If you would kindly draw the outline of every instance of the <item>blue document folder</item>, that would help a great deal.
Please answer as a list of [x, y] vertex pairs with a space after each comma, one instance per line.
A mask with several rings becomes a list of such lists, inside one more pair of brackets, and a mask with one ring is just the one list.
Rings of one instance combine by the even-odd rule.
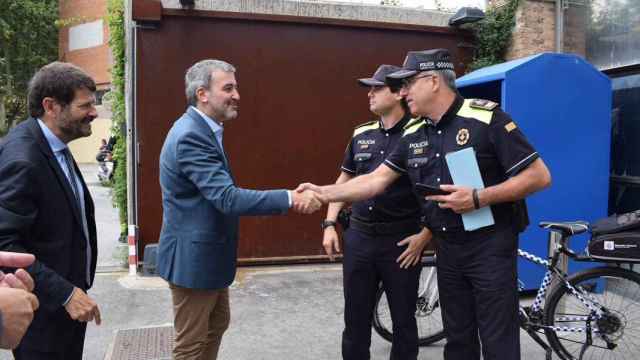
[[[466, 186], [478, 189], [483, 189], [484, 185], [476, 158], [474, 148], [470, 147], [455, 152], [449, 153], [445, 156], [448, 167], [454, 184], [461, 186]], [[488, 206], [461, 215], [465, 231], [471, 231], [494, 224], [494, 219], [490, 207]]]

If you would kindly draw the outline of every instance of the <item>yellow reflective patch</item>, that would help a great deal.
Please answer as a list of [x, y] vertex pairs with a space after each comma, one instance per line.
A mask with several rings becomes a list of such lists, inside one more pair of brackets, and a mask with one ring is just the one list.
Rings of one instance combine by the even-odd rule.
[[380, 127], [380, 123], [377, 121], [358, 127], [354, 130], [353, 137], [370, 130], [378, 129]]
[[414, 133], [420, 128], [426, 124], [427, 123], [423, 120], [421, 120], [406, 128], [405, 129], [404, 133], [403, 131], [403, 136], [405, 136]]
[[513, 121], [505, 125], [505, 128], [507, 132], [510, 132], [517, 128], [516, 124]]
[[473, 99], [466, 99], [457, 114], [459, 116], [468, 118], [472, 118], [482, 122], [486, 124], [490, 124], [493, 114], [493, 112], [489, 110], [485, 110], [481, 109], [473, 108], [470, 105]]
[[404, 125], [403, 129], [407, 129], [422, 120], [422, 118], [418, 117], [419, 118], [414, 118], [409, 120], [405, 126]]

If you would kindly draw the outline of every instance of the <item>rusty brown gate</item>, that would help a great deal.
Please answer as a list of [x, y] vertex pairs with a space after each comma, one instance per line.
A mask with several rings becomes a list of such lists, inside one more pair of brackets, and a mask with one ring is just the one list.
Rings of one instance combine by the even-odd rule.
[[[282, 188], [291, 189], [306, 181], [322, 184], [333, 182], [338, 175], [343, 152], [355, 125], [372, 119], [365, 90], [357, 85], [355, 78], [368, 76], [382, 63], [401, 64], [407, 51], [439, 47], [449, 48], [457, 61], [456, 69], [460, 74], [470, 59], [470, 34], [450, 28], [257, 14], [163, 9], [152, 1], [135, 1], [133, 16], [138, 23], [136, 39], [136, 128], [138, 139], [138, 203], [139, 248], [158, 241], [162, 218], [158, 159], [164, 139], [173, 122], [186, 110], [183, 79], [186, 69], [197, 61], [207, 58], [222, 59], [235, 65], [241, 94], [240, 117], [225, 125], [225, 146], [238, 186], [259, 189]], [[322, 260], [320, 221], [326, 215], [322, 212], [309, 216], [293, 214], [274, 217], [245, 217], [240, 221], [239, 257], [245, 262], [279, 262]]]

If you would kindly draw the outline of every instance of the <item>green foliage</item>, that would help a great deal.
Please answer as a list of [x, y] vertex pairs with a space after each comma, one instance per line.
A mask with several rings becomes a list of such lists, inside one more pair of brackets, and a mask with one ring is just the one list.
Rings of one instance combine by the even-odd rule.
[[477, 50], [473, 61], [468, 67], [468, 71], [472, 71], [484, 67], [500, 63], [505, 61], [505, 54], [510, 43], [513, 29], [515, 25], [515, 14], [520, 0], [508, 0], [504, 6], [491, 8], [486, 11], [485, 19], [471, 26], [477, 38]]
[[112, 101], [112, 121], [113, 125], [112, 132], [116, 136], [117, 140], [113, 153], [114, 160], [118, 163], [115, 169], [113, 186], [114, 196], [114, 205], [119, 209], [119, 213], [121, 228], [121, 232], [126, 234], [127, 224], [127, 174], [126, 151], [126, 121], [124, 92], [125, 82], [125, 33], [124, 10], [124, 0], [108, 0], [107, 21], [110, 33], [109, 45], [113, 55], [113, 59], [114, 63], [111, 69], [112, 79], [112, 88], [110, 96]]
[[26, 117], [26, 97], [28, 82], [37, 69], [48, 63], [56, 60], [58, 56], [58, 30], [55, 24], [58, 16], [58, 0], [0, 0], [0, 129], [6, 129]]

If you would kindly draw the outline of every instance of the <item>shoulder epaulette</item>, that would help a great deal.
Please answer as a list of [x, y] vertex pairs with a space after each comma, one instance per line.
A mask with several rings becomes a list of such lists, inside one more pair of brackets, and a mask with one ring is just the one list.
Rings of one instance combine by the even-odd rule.
[[490, 124], [493, 114], [493, 109], [497, 108], [497, 103], [488, 100], [474, 99], [466, 99], [457, 114], [459, 116], [468, 118], [472, 118], [482, 122], [486, 124]]
[[362, 124], [361, 124], [355, 127], [353, 135], [354, 137], [360, 134], [370, 130], [378, 129], [380, 126], [380, 122], [376, 120], [375, 120]]
[[423, 118], [419, 118], [411, 121], [404, 127], [403, 137], [416, 132], [417, 131], [423, 126], [427, 123], [426, 122]]
[[469, 105], [472, 108], [484, 110], [491, 111], [498, 106], [498, 103], [483, 99], [470, 99], [471, 101]]

